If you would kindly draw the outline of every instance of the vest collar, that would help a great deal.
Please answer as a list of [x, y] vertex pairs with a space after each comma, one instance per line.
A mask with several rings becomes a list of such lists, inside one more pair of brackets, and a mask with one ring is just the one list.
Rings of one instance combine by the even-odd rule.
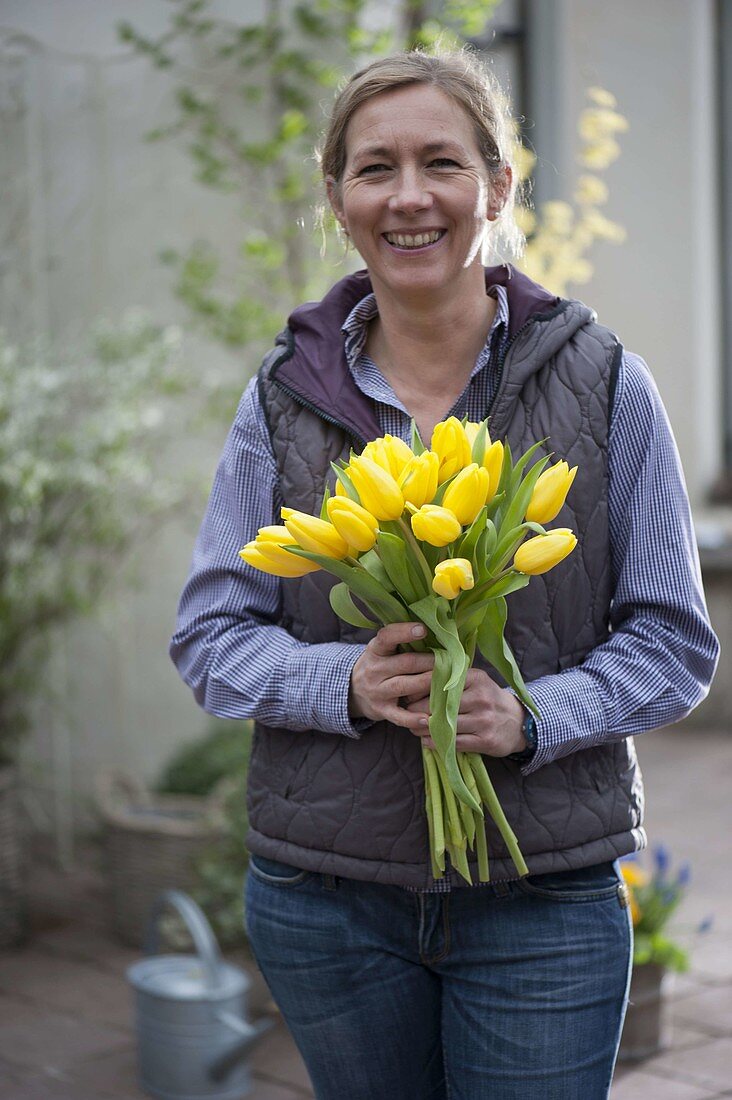
[[[359, 443], [378, 437], [381, 431], [372, 403], [355, 384], [346, 363], [341, 327], [355, 305], [373, 290], [367, 271], [360, 271], [337, 282], [321, 301], [307, 303], [297, 308], [288, 319], [287, 350], [272, 367], [270, 378], [296, 400], [345, 429]], [[511, 266], [506, 264], [485, 269], [486, 289], [500, 284], [506, 288], [509, 305], [509, 340], [533, 317], [557, 310], [560, 300]]]

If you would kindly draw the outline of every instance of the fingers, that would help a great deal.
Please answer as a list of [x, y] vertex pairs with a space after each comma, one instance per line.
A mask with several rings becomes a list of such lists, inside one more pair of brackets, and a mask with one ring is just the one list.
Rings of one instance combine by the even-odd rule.
[[414, 641], [425, 634], [424, 626], [413, 623], [398, 623], [382, 628], [368, 644], [352, 669], [349, 699], [349, 708], [352, 715], [384, 720], [412, 729], [420, 725], [420, 716], [409, 713], [399, 702], [405, 697], [417, 698], [429, 694], [434, 657], [431, 653], [398, 652], [398, 647]]
[[373, 639], [369, 642], [369, 646], [375, 654], [385, 657], [396, 653], [399, 646], [408, 644], [425, 637], [426, 633], [425, 627], [418, 623], [395, 623], [381, 628]]

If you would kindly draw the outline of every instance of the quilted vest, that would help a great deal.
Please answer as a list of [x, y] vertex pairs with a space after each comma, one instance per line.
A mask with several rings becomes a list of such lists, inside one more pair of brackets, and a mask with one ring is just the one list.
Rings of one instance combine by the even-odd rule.
[[[570, 500], [554, 523], [577, 531], [579, 546], [565, 562], [510, 597], [507, 637], [527, 681], [577, 665], [607, 638], [611, 592], [607, 489], [607, 447], [613, 387], [623, 348], [580, 301], [557, 299], [517, 272], [504, 266], [486, 270], [486, 287], [501, 281], [508, 291], [511, 326], [497, 393], [489, 410], [491, 437], [507, 439], [515, 456], [547, 436], [546, 448], [579, 468]], [[410, 731], [379, 721], [354, 738], [318, 731], [287, 730], [256, 725], [249, 771], [249, 850], [315, 872], [422, 889], [433, 885], [430, 867], [420, 742]], [[364, 273], [340, 281], [323, 300], [297, 309], [260, 369], [259, 388], [277, 463], [283, 500], [294, 508], [317, 514], [326, 480], [333, 481], [329, 463], [381, 434], [372, 405], [353, 382], [344, 360], [341, 326], [353, 305], [372, 289]], [[632, 739], [626, 738], [567, 753], [525, 777], [510, 759], [484, 758], [501, 803], [516, 834], [531, 873], [570, 869], [614, 859], [642, 846], [642, 787]], [[306, 643], [369, 641], [370, 633], [340, 622], [331, 609], [327, 595], [335, 579], [323, 571], [281, 583], [280, 625]], [[492, 822], [486, 824], [493, 882], [516, 877], [515, 869]], [[451, 870], [451, 884], [461, 886], [464, 881]]]

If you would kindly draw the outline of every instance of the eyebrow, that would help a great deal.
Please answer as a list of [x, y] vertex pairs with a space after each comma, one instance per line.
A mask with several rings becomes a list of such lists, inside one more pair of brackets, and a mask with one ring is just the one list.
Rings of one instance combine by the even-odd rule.
[[[445, 141], [429, 142], [420, 147], [421, 151], [427, 154], [448, 151], [456, 151], [465, 156], [465, 149], [458, 143], [447, 140]], [[393, 147], [381, 145], [371, 145], [355, 151], [354, 160], [366, 157], [388, 157], [393, 155]]]

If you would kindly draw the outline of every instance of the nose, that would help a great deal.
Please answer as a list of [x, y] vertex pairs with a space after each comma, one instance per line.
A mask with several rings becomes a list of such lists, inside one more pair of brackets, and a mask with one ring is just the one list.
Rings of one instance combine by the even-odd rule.
[[432, 204], [432, 194], [424, 187], [424, 181], [418, 171], [414, 169], [408, 168], [399, 172], [395, 181], [395, 189], [389, 200], [389, 207], [392, 212], [400, 211], [409, 214], [429, 208]]

